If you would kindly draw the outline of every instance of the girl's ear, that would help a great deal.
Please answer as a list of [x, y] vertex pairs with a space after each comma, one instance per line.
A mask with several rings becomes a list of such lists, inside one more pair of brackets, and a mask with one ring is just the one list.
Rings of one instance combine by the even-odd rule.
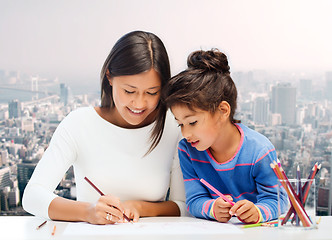
[[106, 76], [108, 80], [110, 85], [112, 86], [112, 78], [110, 73], [108, 69], [106, 71]]
[[223, 116], [224, 117], [228, 118], [230, 114], [231, 110], [231, 108], [228, 102], [227, 101], [223, 101], [219, 104], [218, 108]]

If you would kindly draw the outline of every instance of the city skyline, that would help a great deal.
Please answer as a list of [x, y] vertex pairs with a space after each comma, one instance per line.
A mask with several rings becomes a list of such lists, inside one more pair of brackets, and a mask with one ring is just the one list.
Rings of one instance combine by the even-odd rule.
[[12, 1], [0, 0], [0, 33], [3, 37], [0, 42], [0, 69], [19, 71], [32, 75], [37, 73], [48, 78], [58, 77], [62, 82], [74, 81], [99, 87], [99, 72], [106, 57], [117, 39], [127, 32], [139, 29], [156, 33], [164, 42], [169, 54], [173, 75], [185, 68], [187, 55], [194, 50], [216, 47], [225, 52], [230, 61], [231, 72], [264, 69], [268, 71], [311, 72], [321, 72], [332, 71], [332, 62], [330, 58], [332, 54], [332, 33], [328, 30], [332, 23], [332, 17], [328, 10], [332, 7], [332, 1], [265, 1], [261, 0], [247, 1], [223, 1], [211, 0], [203, 2], [195, 0], [155, 2], [151, 0], [135, 1], [75, 1]]

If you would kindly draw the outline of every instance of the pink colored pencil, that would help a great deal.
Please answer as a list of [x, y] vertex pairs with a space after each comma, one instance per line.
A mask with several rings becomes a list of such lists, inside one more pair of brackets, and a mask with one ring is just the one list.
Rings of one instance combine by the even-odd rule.
[[210, 184], [207, 182], [202, 178], [203, 179], [200, 179], [201, 182], [215, 193], [224, 200], [229, 203], [233, 206], [234, 204], [234, 202], [230, 201], [227, 197], [220, 192]]

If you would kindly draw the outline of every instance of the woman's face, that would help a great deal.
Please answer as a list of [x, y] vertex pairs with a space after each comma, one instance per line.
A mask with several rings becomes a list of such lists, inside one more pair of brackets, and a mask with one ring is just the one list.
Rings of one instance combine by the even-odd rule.
[[148, 71], [134, 75], [112, 77], [108, 80], [112, 86], [114, 104], [115, 104], [114, 120], [117, 125], [128, 128], [145, 126], [154, 121], [156, 110], [160, 99], [161, 81], [158, 73], [153, 68]]

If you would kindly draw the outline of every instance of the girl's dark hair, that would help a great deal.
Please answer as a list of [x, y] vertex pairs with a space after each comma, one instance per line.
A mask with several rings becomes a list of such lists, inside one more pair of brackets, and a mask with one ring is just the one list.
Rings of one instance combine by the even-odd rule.
[[188, 56], [187, 62], [188, 68], [172, 78], [169, 82], [163, 98], [168, 108], [169, 108], [175, 105], [186, 105], [189, 109], [193, 110], [197, 108], [214, 113], [222, 101], [228, 102], [231, 108], [230, 119], [233, 122], [241, 122], [234, 119], [234, 116], [237, 105], [237, 89], [230, 75], [230, 68], [228, 64], [227, 56], [223, 53], [216, 49], [213, 49], [208, 51], [195, 51]]
[[[101, 107], [107, 107], [114, 108], [114, 102], [112, 94], [112, 87], [109, 83], [109, 80], [106, 75], [108, 70], [111, 77], [140, 74], [153, 68], [159, 74], [161, 81], [161, 94], [162, 96], [166, 84], [170, 78], [170, 67], [168, 55], [165, 47], [162, 41], [157, 36], [152, 33], [141, 31], [135, 31], [128, 33], [122, 37], [117, 41], [106, 59], [101, 71]], [[163, 102], [159, 101], [157, 108], [158, 110], [155, 122], [155, 124], [151, 133], [151, 145], [147, 153], [150, 153], [159, 143], [163, 133], [165, 122], [167, 108]]]

